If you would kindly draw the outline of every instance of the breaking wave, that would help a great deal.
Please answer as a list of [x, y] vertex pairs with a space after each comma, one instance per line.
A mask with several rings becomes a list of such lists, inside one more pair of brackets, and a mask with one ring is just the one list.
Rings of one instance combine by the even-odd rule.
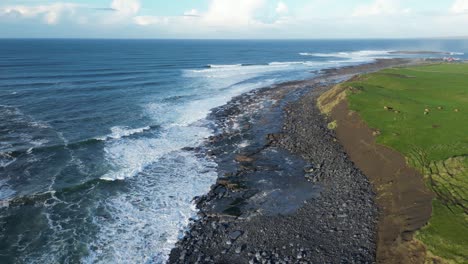
[[111, 134], [107, 135], [108, 136], [98, 137], [95, 139], [103, 141], [110, 139], [118, 139], [147, 131], [151, 129], [151, 126], [147, 126], [139, 128], [132, 128], [121, 126], [115, 126], [111, 128]]

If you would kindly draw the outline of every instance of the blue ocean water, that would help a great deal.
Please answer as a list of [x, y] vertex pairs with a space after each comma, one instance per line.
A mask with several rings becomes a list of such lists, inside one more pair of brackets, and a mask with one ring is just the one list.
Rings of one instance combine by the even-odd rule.
[[164, 261], [191, 217], [196, 215], [192, 197], [206, 193], [217, 177], [216, 164], [209, 159], [182, 149], [200, 145], [214, 130], [206, 116], [212, 108], [223, 105], [235, 96], [254, 89], [286, 81], [312, 78], [320, 69], [365, 63], [380, 58], [415, 56], [390, 53], [396, 50], [425, 50], [449, 52], [453, 56], [467, 60], [468, 40], [324, 40], [318, 41], [186, 40], [0, 40], [0, 263], [159, 263]]

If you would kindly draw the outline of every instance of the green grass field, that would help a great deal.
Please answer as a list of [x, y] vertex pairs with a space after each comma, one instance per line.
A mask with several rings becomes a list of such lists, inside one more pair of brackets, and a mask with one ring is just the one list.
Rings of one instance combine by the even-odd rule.
[[417, 233], [417, 238], [424, 243], [431, 254], [440, 257], [450, 263], [468, 263], [468, 64], [437, 64], [435, 65], [388, 69], [375, 73], [363, 75], [355, 80], [342, 84], [349, 87], [347, 93], [350, 109], [359, 113], [369, 126], [380, 131], [377, 142], [394, 149], [406, 156], [409, 164], [422, 172], [430, 189], [435, 193], [436, 197], [433, 201], [433, 215], [428, 225]]

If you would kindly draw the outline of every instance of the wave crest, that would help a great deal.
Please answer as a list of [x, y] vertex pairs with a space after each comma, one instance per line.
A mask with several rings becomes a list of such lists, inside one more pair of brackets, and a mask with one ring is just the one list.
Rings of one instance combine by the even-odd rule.
[[348, 58], [351, 59], [353, 58], [370, 57], [388, 56], [393, 51], [389, 50], [363, 50], [359, 51], [338, 52], [324, 53], [313, 53], [303, 52], [298, 54], [302, 56], [324, 57]]
[[111, 134], [104, 136], [95, 138], [98, 140], [105, 141], [111, 139], [121, 139], [121, 138], [130, 136], [136, 134], [142, 133], [151, 129], [151, 126], [147, 126], [139, 128], [130, 128], [126, 126], [115, 126], [111, 128]]

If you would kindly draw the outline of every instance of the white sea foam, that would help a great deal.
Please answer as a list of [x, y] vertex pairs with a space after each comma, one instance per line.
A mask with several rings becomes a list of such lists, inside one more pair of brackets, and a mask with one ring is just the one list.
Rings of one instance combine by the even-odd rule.
[[127, 195], [124, 194], [102, 201], [102, 205], [111, 213], [111, 219], [95, 216], [94, 223], [99, 226], [101, 231], [96, 241], [89, 246], [91, 253], [83, 262], [88, 263], [165, 263], [171, 250], [188, 224], [190, 218], [196, 216], [196, 211], [192, 201], [193, 197], [201, 195], [207, 192], [217, 176], [215, 163], [197, 156], [192, 152], [176, 151], [161, 158], [159, 162], [149, 166], [136, 177], [129, 179], [129, 190]]
[[244, 140], [236, 146], [240, 147], [238, 148], [244, 148], [250, 145], [250, 141], [246, 140]]
[[51, 128], [51, 127], [48, 123], [40, 121], [34, 121], [29, 124], [32, 126], [32, 127], [44, 129]]
[[211, 135], [211, 131], [207, 128], [194, 126], [172, 126], [163, 131], [159, 137], [155, 138], [145, 138], [133, 139], [129, 138], [108, 143], [105, 148], [105, 157], [108, 162], [113, 168], [111, 171], [101, 177], [104, 180], [122, 180], [129, 177], [132, 177], [143, 170], [146, 166], [156, 161], [168, 153], [178, 150], [184, 147], [190, 146], [194, 147], [200, 144], [205, 137]]
[[228, 73], [230, 74], [226, 76], [230, 76], [237, 75], [244, 73], [249, 73], [249, 74], [261, 72], [267, 70], [269, 67], [269, 65], [256, 65], [244, 66], [240, 64], [235, 64], [237, 65], [230, 65], [228, 68], [227, 66], [221, 67], [213, 67], [202, 69], [192, 70], [188, 70], [186, 71], [191, 78], [190, 73]]
[[217, 65], [211, 64], [207, 66], [210, 68], [231, 68], [240, 67], [243, 65], [241, 64], [224, 65]]
[[[14, 157], [9, 153], [0, 153], [0, 167], [5, 168], [16, 161], [17, 159]], [[2, 149], [0, 145], [0, 150]]]
[[246, 74], [251, 75], [275, 71], [282, 71], [287, 70], [293, 66], [299, 67], [310, 66], [318, 66], [325, 63], [321, 62], [307, 61], [288, 61], [286, 62], [271, 62], [267, 64], [261, 65], [245, 65], [241, 64], [225, 65], [212, 66], [208, 68], [199, 70], [188, 70], [187, 73], [188, 77], [193, 76], [193, 73], [197, 73], [208, 74], [205, 76], [224, 78], [232, 76], [241, 76]]
[[34, 140], [31, 140], [29, 143], [35, 147], [32, 148], [37, 148], [46, 144], [49, 143], [49, 140], [45, 139], [38, 139]]
[[465, 55], [465, 53], [459, 52], [450, 52], [450, 55], [455, 56], [456, 55], [461, 56]]
[[384, 58], [389, 56], [390, 55], [392, 51], [388, 50], [363, 50], [359, 51], [340, 52], [322, 53], [310, 53], [306, 52], [300, 53], [299, 54], [303, 56], [324, 57], [329, 57], [342, 58], [354, 60], [356, 61], [361, 60], [380, 58]]
[[8, 183], [9, 182], [5, 179], [0, 179], [0, 207], [2, 207], [2, 204], [6, 205], [7, 203], [6, 201], [7, 199], [12, 197], [15, 193], [15, 192]]
[[176, 107], [174, 110], [178, 112], [179, 114], [176, 120], [178, 124], [187, 125], [191, 124], [197, 121], [204, 119], [209, 113], [211, 109], [225, 104], [231, 100], [232, 98], [241, 94], [252, 90], [256, 88], [264, 87], [274, 84], [273, 78], [272, 80], [233, 86], [229, 89], [215, 94], [211, 97], [201, 99], [193, 101], [182, 107]]
[[287, 62], [272, 62], [267, 65], [281, 67], [302, 66], [309, 66], [322, 65], [325, 63], [321, 62], [305, 61], [291, 61]]
[[131, 128], [124, 126], [115, 126], [111, 128], [111, 134], [102, 137], [98, 137], [95, 139], [104, 141], [110, 139], [119, 139], [123, 137], [127, 137], [134, 134], [141, 133], [145, 131], [150, 130], [150, 126], [147, 126], [139, 128]]

